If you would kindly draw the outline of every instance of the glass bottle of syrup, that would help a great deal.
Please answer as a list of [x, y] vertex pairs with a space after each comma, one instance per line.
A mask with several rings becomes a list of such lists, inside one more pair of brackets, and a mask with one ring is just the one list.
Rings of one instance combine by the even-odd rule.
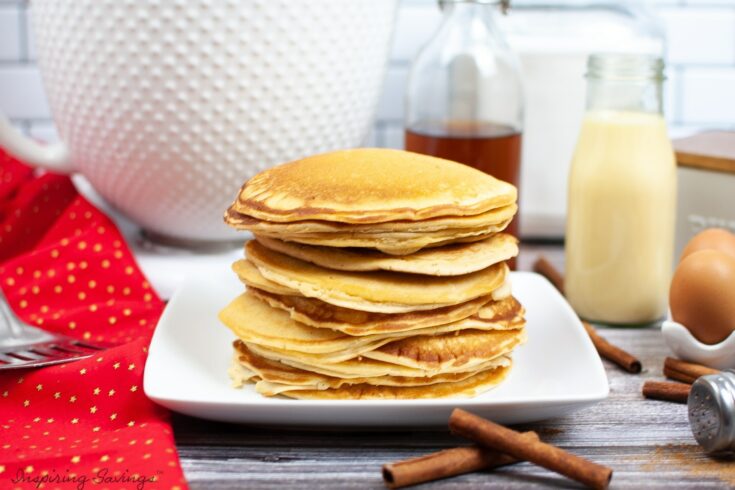
[[[505, 12], [509, 0], [439, 0], [444, 15], [443, 20], [433, 37], [420, 52], [412, 65], [409, 77], [407, 97], [405, 146], [407, 150], [457, 161], [474, 167], [518, 187], [520, 178], [521, 137], [523, 120], [523, 92], [519, 62], [496, 25], [496, 16]], [[518, 218], [516, 217], [506, 231], [518, 237]]]

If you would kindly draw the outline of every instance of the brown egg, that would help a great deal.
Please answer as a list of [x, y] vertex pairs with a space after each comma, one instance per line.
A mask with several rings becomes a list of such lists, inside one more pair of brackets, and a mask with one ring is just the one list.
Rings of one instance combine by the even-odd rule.
[[704, 250], [718, 250], [727, 254], [735, 258], [735, 235], [727, 230], [720, 228], [709, 228], [695, 235], [688, 243], [682, 252], [680, 262], [689, 255], [697, 251]]
[[676, 269], [670, 288], [670, 306], [673, 319], [688, 328], [695, 338], [706, 344], [716, 344], [728, 337], [735, 328], [735, 258], [718, 250], [703, 250], [692, 253], [683, 260]]

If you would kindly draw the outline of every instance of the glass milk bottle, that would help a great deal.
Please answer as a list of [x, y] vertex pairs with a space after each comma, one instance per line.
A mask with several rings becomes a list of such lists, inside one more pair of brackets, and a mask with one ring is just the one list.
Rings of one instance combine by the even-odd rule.
[[589, 56], [587, 74], [588, 84], [587, 109], [572, 162], [569, 183], [566, 241], [566, 296], [577, 313], [587, 320], [610, 324], [644, 324], [658, 320], [665, 314], [673, 259], [676, 187], [675, 159], [662, 113], [663, 62], [660, 58], [642, 55], [622, 55], [607, 54]]
[[[518, 186], [520, 175], [520, 160], [523, 105], [523, 93], [518, 59], [509, 47], [497, 24], [498, 17], [508, 5], [508, 0], [439, 0], [443, 13], [443, 21], [428, 44], [422, 49], [412, 65], [408, 82], [406, 120], [406, 149], [464, 163]], [[517, 216], [507, 230], [517, 236], [518, 222]]]

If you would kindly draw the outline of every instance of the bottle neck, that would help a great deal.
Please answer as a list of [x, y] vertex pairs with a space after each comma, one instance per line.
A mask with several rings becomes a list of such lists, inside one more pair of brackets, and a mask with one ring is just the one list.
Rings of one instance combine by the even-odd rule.
[[406, 125], [411, 128], [444, 125], [448, 122], [465, 124], [476, 123], [507, 126], [516, 132], [522, 129], [523, 103], [523, 90], [518, 60], [504, 39], [502, 31], [496, 25], [495, 21], [499, 11], [499, 2], [463, 1], [447, 0], [444, 5], [443, 21], [431, 40], [422, 48], [412, 65], [409, 76], [406, 106]]
[[637, 112], [656, 114], [663, 114], [663, 108], [662, 85], [661, 80], [612, 80], [591, 78], [588, 80], [587, 111], [614, 111]]
[[488, 40], [493, 43], [505, 43], [503, 38], [498, 31], [496, 17], [500, 12], [500, 1], [446, 0], [440, 3], [444, 14], [444, 28], [450, 31], [451, 35], [460, 37], [465, 39], [470, 38], [476, 41]]
[[587, 105], [588, 111], [615, 111], [638, 112], [657, 114], [663, 114], [662, 99], [663, 61], [655, 57], [636, 55], [597, 54], [591, 56], [588, 62], [588, 70], [587, 74], [588, 82]]

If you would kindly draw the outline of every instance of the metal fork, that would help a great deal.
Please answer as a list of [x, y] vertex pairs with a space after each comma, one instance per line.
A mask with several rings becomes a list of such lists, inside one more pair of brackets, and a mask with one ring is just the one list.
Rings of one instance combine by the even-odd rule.
[[102, 345], [80, 341], [64, 335], [51, 333], [27, 324], [19, 319], [10, 308], [4, 295], [0, 289], [0, 370], [38, 367], [68, 362], [89, 357], [106, 348]]

